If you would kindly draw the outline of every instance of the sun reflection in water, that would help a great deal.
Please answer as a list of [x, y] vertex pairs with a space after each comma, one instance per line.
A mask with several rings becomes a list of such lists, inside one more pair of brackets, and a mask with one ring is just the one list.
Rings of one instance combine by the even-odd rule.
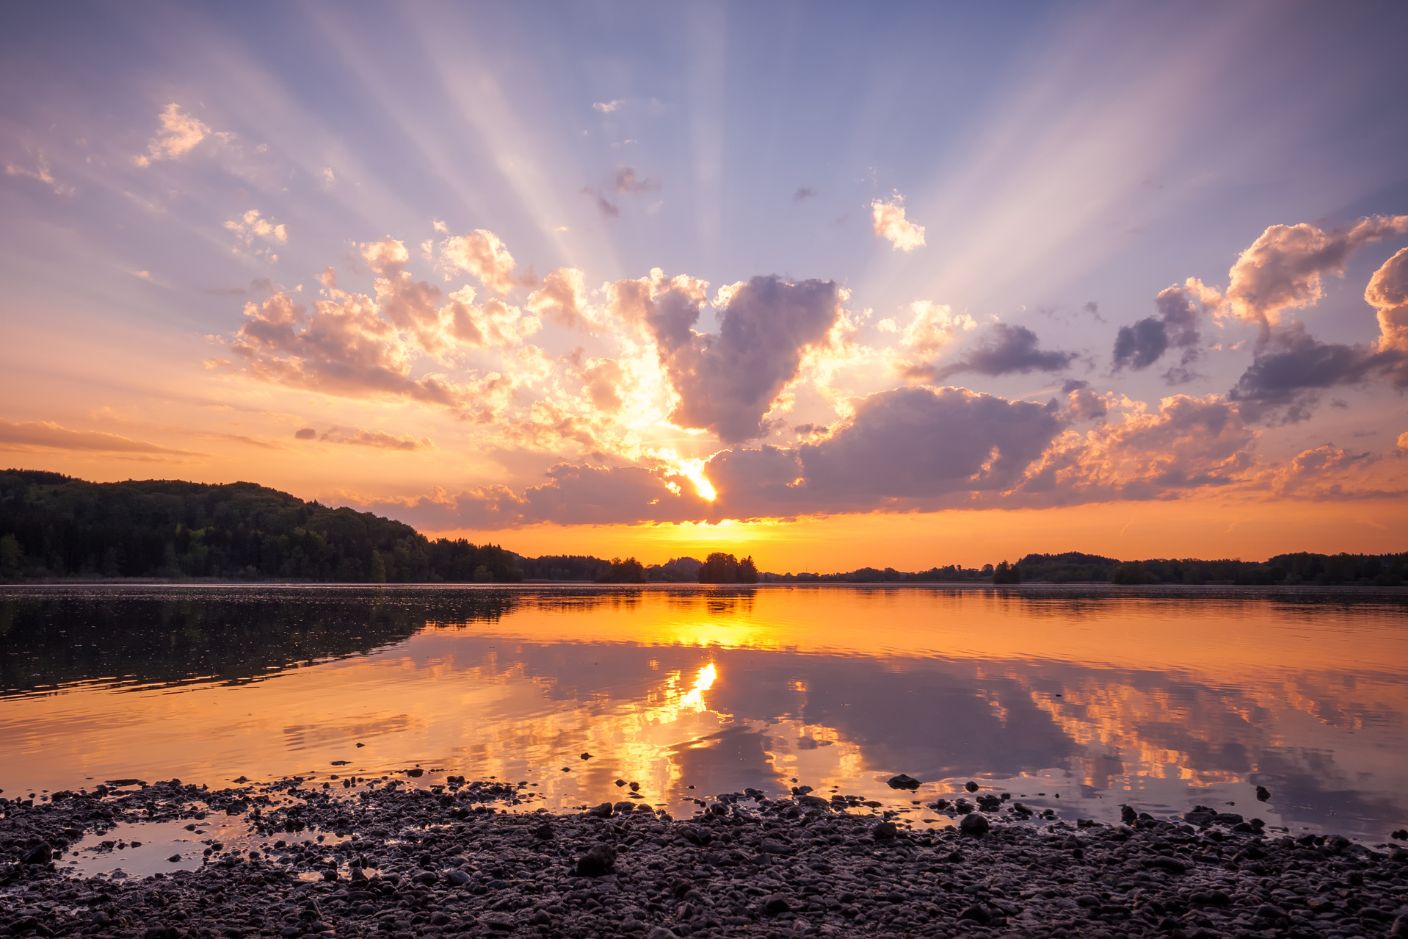
[[689, 691], [684, 694], [681, 700], [681, 705], [693, 707], [696, 711], [703, 711], [706, 707], [703, 696], [705, 692], [711, 689], [717, 679], [718, 671], [715, 663], [709, 662], [698, 670], [693, 685]]

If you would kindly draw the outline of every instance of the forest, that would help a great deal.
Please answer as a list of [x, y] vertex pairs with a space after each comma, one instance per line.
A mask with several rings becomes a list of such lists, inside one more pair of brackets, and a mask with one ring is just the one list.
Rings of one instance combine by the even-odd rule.
[[463, 539], [430, 539], [404, 523], [348, 508], [333, 508], [252, 483], [210, 484], [176, 481], [94, 483], [44, 471], [0, 470], [0, 581], [76, 578], [144, 578], [384, 583], [445, 583], [551, 581], [614, 583], [1057, 583], [1285, 585], [1400, 585], [1408, 582], [1408, 552], [1379, 555], [1288, 553], [1264, 561], [1173, 559], [1125, 561], [1086, 553], [1029, 554], [1016, 561], [971, 568], [951, 564], [914, 572], [865, 567], [843, 573], [761, 573], [752, 558], [716, 551], [702, 561], [685, 557], [647, 566], [633, 557], [605, 559], [580, 555], [522, 556], [495, 544], [475, 545]]

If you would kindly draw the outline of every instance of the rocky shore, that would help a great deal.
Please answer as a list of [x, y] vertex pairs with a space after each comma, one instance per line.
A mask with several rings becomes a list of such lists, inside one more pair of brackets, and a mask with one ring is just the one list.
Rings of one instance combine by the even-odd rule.
[[[423, 779], [301, 780], [215, 790], [170, 781], [146, 785], [131, 780], [38, 800], [0, 798], [0, 935], [180, 937], [213, 936], [578, 936], [582, 937], [1004, 935], [1039, 936], [1408, 936], [1408, 853], [1396, 844], [1368, 847], [1338, 837], [1277, 835], [1252, 820], [1207, 809], [1169, 820], [1125, 810], [1123, 825], [1072, 823], [1034, 813], [1002, 794], [970, 791], [933, 804], [956, 824], [913, 826], [901, 816], [872, 814], [854, 797], [821, 797], [801, 787], [789, 798], [772, 799], [755, 790], [706, 800], [693, 818], [676, 819], [630, 798], [571, 815], [533, 811], [526, 786], [452, 778], [426, 787]], [[82, 876], [67, 865], [78, 855], [124, 851], [136, 843], [104, 835], [164, 823], [183, 825], [200, 848], [193, 869], [147, 875]]]

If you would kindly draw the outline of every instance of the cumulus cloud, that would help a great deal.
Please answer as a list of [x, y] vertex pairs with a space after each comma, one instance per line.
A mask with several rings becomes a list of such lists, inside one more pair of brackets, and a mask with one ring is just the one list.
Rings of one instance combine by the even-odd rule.
[[234, 234], [237, 242], [237, 250], [241, 249], [276, 262], [280, 259], [274, 250], [274, 246], [286, 244], [288, 238], [285, 224], [263, 216], [258, 209], [249, 209], [238, 218], [225, 221], [223, 227]]
[[1270, 226], [1240, 255], [1229, 271], [1229, 280], [1222, 310], [1226, 314], [1267, 327], [1276, 325], [1286, 311], [1314, 306], [1323, 296], [1323, 278], [1327, 275], [1342, 275], [1346, 261], [1359, 248], [1389, 236], [1408, 233], [1408, 215], [1364, 217], [1351, 226], [1326, 230], [1307, 223]]
[[1284, 466], [1273, 470], [1269, 480], [1271, 488], [1277, 495], [1286, 496], [1296, 495], [1301, 496], [1312, 495], [1318, 499], [1349, 495], [1367, 495], [1372, 493], [1346, 487], [1345, 478], [1351, 472], [1374, 462], [1374, 455], [1368, 452], [1353, 452], [1329, 444], [1301, 451]]
[[1310, 335], [1301, 323], [1291, 323], [1272, 332], [1258, 346], [1252, 362], [1229, 393], [1229, 399], [1239, 403], [1248, 419], [1290, 423], [1308, 419], [1321, 391], [1339, 386], [1360, 384], [1376, 374], [1393, 375], [1400, 384], [1408, 384], [1408, 355], [1397, 349], [1320, 342]]
[[619, 110], [626, 103], [620, 99], [609, 99], [611, 100], [593, 102], [592, 108], [599, 113], [613, 113]]
[[896, 193], [888, 200], [876, 199], [871, 202], [872, 225], [875, 235], [890, 242], [895, 251], [911, 252], [925, 245], [925, 226], [907, 219], [903, 195]]
[[1156, 314], [1119, 329], [1113, 351], [1114, 370], [1142, 370], [1154, 364], [1171, 348], [1181, 352], [1179, 362], [1165, 373], [1165, 378], [1172, 383], [1185, 382], [1192, 377], [1188, 369], [1200, 354], [1200, 322], [1206, 312], [1218, 303], [1219, 295], [1194, 278], [1190, 278], [1182, 285], [1173, 285], [1162, 290], [1155, 298]]
[[450, 407], [461, 401], [462, 392], [443, 376], [413, 374], [413, 351], [397, 336], [391, 322], [379, 315], [375, 302], [368, 296], [345, 293], [329, 283], [326, 297], [313, 301], [311, 310], [284, 291], [278, 291], [263, 300], [244, 304], [244, 321], [229, 346], [251, 372], [261, 378], [283, 384], [350, 396], [382, 395], [401, 396]]
[[4, 172], [7, 176], [31, 179], [47, 187], [55, 194], [61, 196], [70, 196], [76, 192], [75, 187], [61, 182], [54, 177], [49, 163], [44, 153], [40, 150], [35, 156], [32, 165], [10, 162], [5, 163]]
[[798, 448], [804, 481], [799, 488], [815, 506], [827, 505], [835, 512], [847, 506], [864, 510], [894, 503], [931, 506], [943, 503], [953, 494], [1007, 489], [1017, 484], [1061, 428], [1058, 418], [1048, 406], [1011, 401], [958, 388], [933, 389], [912, 386], [872, 395], [859, 403], [851, 420], [825, 440]]
[[1377, 344], [1381, 351], [1394, 350], [1408, 354], [1408, 247], [1398, 251], [1374, 272], [1366, 288], [1364, 296], [1367, 303], [1375, 309], [1381, 334]]
[[148, 143], [147, 152], [134, 157], [134, 163], [140, 167], [146, 167], [157, 161], [178, 159], [190, 152], [212, 134], [211, 127], [185, 111], [175, 102], [170, 102], [159, 115], [160, 130]]
[[15, 422], [0, 420], [0, 450], [24, 450], [45, 449], [148, 456], [171, 455], [192, 455], [185, 451], [173, 449], [107, 432], [71, 429], [54, 422], [42, 421]]
[[1396, 442], [1396, 446], [1399, 451], [1404, 453], [1408, 453], [1408, 430], [1399, 435]]
[[449, 295], [449, 302], [439, 313], [441, 322], [446, 322], [451, 333], [462, 343], [476, 347], [504, 347], [520, 345], [540, 330], [541, 322], [536, 315], [528, 314], [498, 298], [490, 298], [481, 303], [476, 303], [476, 294], [472, 287], [465, 286]]
[[432, 444], [429, 439], [398, 435], [341, 426], [333, 426], [320, 433], [313, 427], [301, 428], [295, 431], [294, 438], [301, 440], [310, 440], [401, 451], [413, 451], [431, 448]]
[[585, 276], [581, 270], [573, 268], [560, 268], [549, 273], [544, 279], [542, 284], [529, 295], [526, 304], [527, 308], [539, 316], [545, 316], [568, 328], [577, 328], [586, 324], [588, 307], [586, 299]]
[[1069, 380], [1062, 386], [1062, 393], [1067, 397], [1067, 411], [1072, 421], [1082, 421], [1095, 420], [1105, 417], [1109, 410], [1109, 404], [1105, 397], [1093, 390], [1085, 380]]
[[948, 305], [920, 299], [909, 304], [912, 318], [901, 334], [900, 343], [906, 351], [916, 356], [931, 358], [952, 342], [961, 333], [973, 331], [977, 325], [974, 319], [966, 313], [957, 313]]
[[1069, 367], [1078, 356], [1075, 352], [1040, 349], [1037, 335], [1027, 327], [996, 322], [987, 328], [983, 341], [957, 361], [941, 368], [932, 366], [911, 369], [910, 374], [915, 377], [926, 377], [939, 382], [962, 372], [971, 372], [991, 376], [1030, 373], [1036, 371], [1059, 371]]
[[466, 272], [476, 277], [488, 288], [499, 294], [506, 294], [515, 287], [514, 273], [516, 262], [500, 238], [492, 232], [484, 229], [477, 229], [467, 235], [452, 236], [441, 241], [439, 247], [439, 259], [442, 269], [448, 273], [457, 272]]
[[719, 334], [704, 334], [693, 332], [708, 286], [701, 281], [676, 278], [661, 288], [633, 280], [613, 285], [613, 304], [621, 316], [643, 322], [656, 340], [661, 362], [681, 400], [672, 418], [683, 426], [711, 429], [724, 442], [734, 442], [762, 435], [761, 420], [785, 385], [796, 376], [804, 351], [822, 342], [842, 312], [843, 290], [832, 281], [811, 280], [795, 283], [775, 276], [754, 278], [732, 292], [722, 312]]
[[1257, 433], [1244, 421], [1237, 406], [1216, 395], [1201, 397], [1177, 395], [1164, 398], [1155, 412], [1136, 402], [1116, 420], [1106, 420], [1081, 433], [1069, 431], [1058, 440], [1022, 485], [1019, 493], [1028, 504], [1071, 504], [1122, 499], [1167, 499], [1193, 489], [1229, 486], [1244, 480], [1253, 463], [1250, 450]]

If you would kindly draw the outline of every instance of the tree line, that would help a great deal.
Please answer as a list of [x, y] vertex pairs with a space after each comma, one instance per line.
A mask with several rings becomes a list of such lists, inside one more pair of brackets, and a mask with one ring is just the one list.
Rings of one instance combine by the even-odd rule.
[[1277, 555], [1265, 561], [1166, 559], [1128, 561], [1077, 552], [1026, 555], [1017, 561], [973, 568], [951, 565], [915, 572], [867, 567], [835, 574], [760, 572], [752, 558], [717, 552], [702, 561], [686, 557], [648, 566], [631, 557], [606, 559], [581, 555], [522, 556], [495, 544], [475, 545], [464, 539], [429, 539], [404, 523], [346, 508], [332, 508], [249, 482], [215, 485], [176, 481], [87, 482], [48, 471], [0, 470], [0, 580], [82, 577], [445, 583], [557, 580], [611, 583], [939, 583], [1104, 582], [1120, 584], [1231, 584], [1264, 585], [1327, 584], [1396, 585], [1408, 583], [1408, 553], [1370, 555], [1297, 553]]

